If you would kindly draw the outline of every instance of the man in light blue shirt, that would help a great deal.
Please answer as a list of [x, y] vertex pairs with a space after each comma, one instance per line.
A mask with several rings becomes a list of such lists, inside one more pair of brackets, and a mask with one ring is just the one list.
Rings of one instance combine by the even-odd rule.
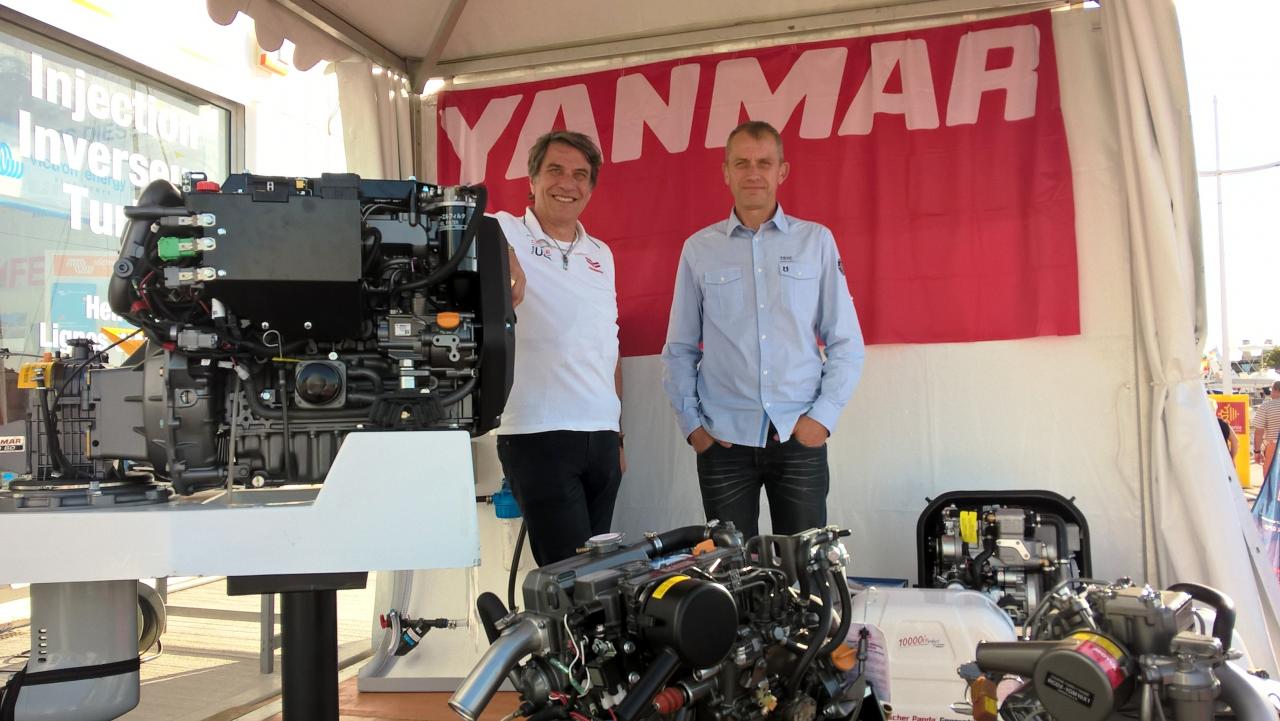
[[791, 534], [827, 524], [826, 500], [829, 484], [826, 443], [858, 381], [865, 356], [864, 342], [833, 236], [827, 227], [785, 215], [777, 202], [777, 190], [789, 173], [779, 132], [767, 123], [751, 120], [729, 134], [723, 173], [735, 201], [728, 219], [700, 230], [685, 241], [679, 264], [663, 360], [665, 387], [683, 434], [695, 450], [706, 518], [733, 522], [748, 539], [757, 535], [761, 487], [768, 494], [774, 534]]

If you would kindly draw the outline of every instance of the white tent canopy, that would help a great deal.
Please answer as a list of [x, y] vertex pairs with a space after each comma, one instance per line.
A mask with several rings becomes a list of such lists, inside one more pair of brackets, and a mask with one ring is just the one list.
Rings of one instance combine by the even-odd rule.
[[[1076, 193], [1082, 326], [1081, 336], [994, 343], [872, 347], [866, 374], [832, 441], [832, 520], [854, 528], [856, 570], [871, 575], [903, 575], [914, 563], [912, 528], [925, 496], [956, 489], [1040, 488], [1074, 496], [1093, 526], [1096, 575], [1128, 575], [1164, 585], [1180, 581], [1207, 583], [1225, 591], [1237, 601], [1239, 626], [1256, 664], [1276, 674], [1280, 632], [1280, 596], [1204, 398], [1198, 365], [1205, 321], [1199, 218], [1185, 76], [1172, 0], [1108, 0], [1101, 11], [1054, 13], [1060, 76]], [[816, 34], [854, 34], [1068, 4], [1041, 0], [742, 0], [733, 3], [647, 2], [404, 0], [207, 0], [211, 18], [228, 23], [239, 10], [254, 16], [264, 48], [292, 39], [299, 67], [323, 59], [376, 64], [388, 81], [419, 91], [429, 77], [507, 82], [762, 43], [811, 38]], [[631, 394], [623, 412], [632, 461], [615, 516], [623, 530], [686, 523], [701, 519], [692, 462], [659, 392]], [[365, 102], [365, 125], [380, 132], [359, 134], [377, 165], [352, 164], [356, 172], [409, 176], [406, 155], [431, 158], [435, 120], [418, 107], [390, 108], [386, 94], [364, 88], [358, 102], [348, 95], [343, 116]], [[628, 387], [657, 389], [660, 365], [652, 356], [624, 362]], [[387, 113], [411, 113], [410, 123], [388, 118]]]
[[412, 87], [419, 92], [429, 77], [445, 78], [690, 48], [702, 49], [728, 42], [792, 36], [801, 33], [1013, 9], [1069, 5], [1066, 0], [742, 0], [728, 3], [657, 0], [641, 3], [544, 0], [534, 3], [511, 0], [389, 0], [373, 3], [358, 0], [206, 0], [212, 19], [228, 25], [239, 10], [255, 18], [262, 47], [274, 51], [285, 36], [301, 49], [295, 63], [304, 70], [321, 59], [340, 61], [357, 54], [383, 67], [412, 78]]

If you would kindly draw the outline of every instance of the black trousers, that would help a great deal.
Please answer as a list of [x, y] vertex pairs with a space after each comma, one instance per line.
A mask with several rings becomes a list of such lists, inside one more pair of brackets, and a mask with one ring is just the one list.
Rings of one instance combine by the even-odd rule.
[[537, 563], [542, 566], [573, 556], [589, 537], [609, 531], [621, 478], [619, 436], [615, 431], [550, 431], [541, 433], [497, 436], [497, 448], [504, 474], [509, 481], [525, 520], [532, 552]]
[[759, 534], [760, 493], [762, 486], [769, 499], [773, 534], [788, 535], [827, 525], [826, 500], [829, 488], [829, 473], [826, 444], [816, 448], [805, 447], [793, 438], [780, 442], [771, 438], [765, 448], [736, 445], [726, 448], [715, 442], [697, 458], [697, 468], [705, 515], [708, 520], [732, 521], [748, 540]]

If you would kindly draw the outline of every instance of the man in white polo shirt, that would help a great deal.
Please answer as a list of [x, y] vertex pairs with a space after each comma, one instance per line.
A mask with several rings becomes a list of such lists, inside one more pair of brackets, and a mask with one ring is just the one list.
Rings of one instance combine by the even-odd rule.
[[614, 265], [610, 249], [588, 234], [578, 220], [592, 195], [602, 160], [600, 151], [590, 138], [578, 132], [558, 131], [540, 137], [529, 151], [529, 171], [532, 206], [519, 216], [504, 212], [494, 214], [524, 272], [525, 286], [516, 329], [515, 379], [498, 431], [498, 457], [524, 515], [534, 559], [542, 566], [571, 556], [591, 536], [608, 531], [625, 462], [619, 430], [621, 386]]

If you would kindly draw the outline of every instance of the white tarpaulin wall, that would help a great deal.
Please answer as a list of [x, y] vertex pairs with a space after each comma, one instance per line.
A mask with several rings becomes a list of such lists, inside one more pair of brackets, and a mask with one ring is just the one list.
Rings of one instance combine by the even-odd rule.
[[[1160, 585], [1189, 580], [1221, 588], [1237, 601], [1238, 625], [1256, 664], [1276, 674], [1277, 594], [1206, 401], [1197, 369], [1203, 314], [1199, 229], [1185, 80], [1174, 12], [1170, 0], [1110, 0], [1102, 10], [1053, 13], [1063, 111], [1074, 177], [1082, 333], [1076, 337], [965, 344], [871, 346], [862, 381], [831, 442], [831, 521], [852, 528], [853, 574], [915, 578], [915, 525], [926, 499], [951, 490], [1044, 489], [1075, 498], [1092, 529], [1094, 575], [1105, 579], [1126, 575]], [[657, 357], [625, 358], [624, 420], [630, 465], [618, 503], [614, 526], [632, 535], [702, 521], [693, 455], [678, 432], [660, 384], [661, 365]], [[431, 127], [420, 136], [430, 158]], [[729, 194], [706, 202], [727, 207]], [[480, 443], [479, 453], [491, 454], [491, 444]]]
[[1199, 373], [1200, 339], [1204, 327], [1203, 278], [1196, 177], [1189, 122], [1187, 88], [1176, 18], [1170, 2], [1152, 1], [1107, 3], [1103, 25], [1121, 141], [1119, 150], [1133, 270], [1132, 283], [1140, 356], [1145, 365], [1143, 462], [1151, 464], [1142, 484], [1149, 551], [1145, 566], [1160, 582], [1193, 581], [1218, 587], [1236, 599], [1241, 621], [1238, 625], [1259, 664], [1275, 674], [1278, 596], [1276, 580], [1234, 480], [1227, 489], [1219, 479], [1234, 472], [1208, 417]]
[[[950, 490], [1047, 489], [1076, 499], [1095, 537], [1094, 572], [1102, 577], [1144, 574], [1139, 426], [1140, 380], [1135, 344], [1130, 255], [1124, 227], [1126, 218], [1114, 105], [1109, 104], [1108, 78], [1097, 12], [1054, 14], [1062, 103], [1075, 182], [1082, 327], [1081, 336], [984, 343], [869, 346], [864, 375], [829, 444], [831, 470], [830, 521], [851, 528], [852, 574], [916, 579], [916, 522], [928, 498]], [[676, 427], [660, 382], [662, 369], [658, 357], [624, 358], [626, 396], [623, 421], [630, 464], [615, 514], [615, 526], [629, 533], [702, 521], [693, 454]], [[727, 192], [706, 202], [726, 206], [732, 202]]]

